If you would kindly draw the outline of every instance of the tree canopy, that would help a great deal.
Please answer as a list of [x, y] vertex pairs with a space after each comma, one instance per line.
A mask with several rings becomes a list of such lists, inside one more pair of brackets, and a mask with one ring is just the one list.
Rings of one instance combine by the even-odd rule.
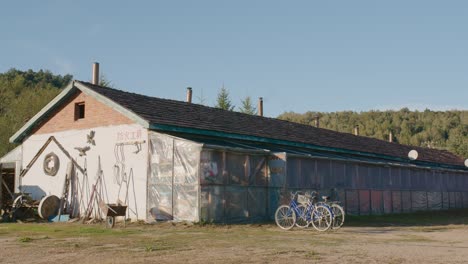
[[16, 146], [8, 142], [9, 138], [28, 121], [32, 117], [58, 94], [62, 88], [66, 86], [72, 79], [71, 75], [62, 76], [53, 74], [49, 71], [40, 70], [36, 72], [32, 70], [24, 71], [12, 69], [4, 73], [0, 73], [0, 157]]
[[428, 110], [422, 111], [410, 111], [407, 107], [397, 111], [378, 111], [356, 112], [350, 111], [323, 113], [310, 111], [303, 114], [291, 112], [286, 112], [277, 117], [281, 119], [309, 125], [314, 125], [314, 120], [316, 115], [320, 115], [320, 127], [337, 131], [342, 132], [352, 133], [354, 127], [358, 125], [360, 129], [360, 135], [384, 140], [388, 140], [390, 131], [392, 132], [394, 141], [402, 144], [432, 148], [445, 149], [455, 153], [463, 157], [468, 158], [468, 111], [434, 111]]

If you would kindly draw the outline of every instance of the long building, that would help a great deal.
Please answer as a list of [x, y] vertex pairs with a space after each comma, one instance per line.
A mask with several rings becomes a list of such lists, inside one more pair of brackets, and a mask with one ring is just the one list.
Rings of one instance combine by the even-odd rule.
[[127, 92], [80, 81], [73, 81], [55, 98], [10, 138], [11, 143], [21, 143], [20, 149], [22, 173], [16, 175], [15, 190], [28, 193], [36, 200], [51, 194], [62, 197], [66, 175], [72, 173], [68, 194], [69, 212], [72, 216], [82, 215], [87, 208], [93, 192], [104, 203], [122, 202], [128, 205], [127, 217], [150, 222], [157, 220], [213, 221], [226, 223], [271, 220], [278, 205], [289, 199], [291, 192], [316, 190], [325, 195], [331, 195], [342, 202], [348, 214], [380, 214], [468, 207], [468, 168], [465, 159], [447, 151], [409, 146], [270, 118], [223, 110], [192, 103], [157, 98]]

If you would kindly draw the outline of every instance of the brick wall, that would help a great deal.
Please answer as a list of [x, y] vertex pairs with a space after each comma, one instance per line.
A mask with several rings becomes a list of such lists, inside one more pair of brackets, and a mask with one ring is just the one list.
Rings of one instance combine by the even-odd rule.
[[[75, 129], [83, 129], [106, 126], [112, 125], [131, 124], [135, 123], [135, 122], [104, 104], [85, 94], [80, 91], [77, 95], [74, 96], [60, 108], [46, 121], [33, 133], [36, 134], [42, 134], [68, 130]], [[75, 120], [75, 104], [85, 102], [85, 118]]]

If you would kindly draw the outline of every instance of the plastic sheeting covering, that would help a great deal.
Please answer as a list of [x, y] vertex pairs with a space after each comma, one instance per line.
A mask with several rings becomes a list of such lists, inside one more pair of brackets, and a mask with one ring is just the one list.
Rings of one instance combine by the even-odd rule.
[[371, 193], [371, 213], [379, 215], [384, 213], [383, 206], [383, 192], [378, 190], [372, 190]]
[[[201, 187], [201, 200], [200, 217], [201, 221], [233, 223], [263, 221], [269, 218], [268, 213], [269, 200], [271, 199], [268, 194], [268, 168], [267, 170], [268, 159], [267, 155], [239, 153], [227, 150], [220, 150], [204, 149], [201, 153], [200, 165]], [[273, 184], [279, 186], [284, 186], [285, 182], [284, 174], [286, 165], [284, 160], [273, 158], [278, 164], [278, 169], [274, 170], [275, 174]], [[272, 193], [276, 188], [272, 187]]]
[[423, 211], [428, 209], [427, 194], [426, 192], [417, 191], [413, 191], [412, 193], [411, 191], [411, 211]]
[[199, 168], [200, 154], [202, 145], [189, 141], [154, 132], [149, 133], [150, 147], [150, 168], [148, 177], [147, 212], [147, 221], [152, 222], [156, 220], [199, 221], [198, 200], [199, 202]]
[[355, 215], [359, 215], [359, 192], [356, 190], [346, 190], [345, 193], [346, 198], [345, 201], [345, 209], [347, 214]]
[[402, 211], [402, 199], [401, 192], [399, 191], [392, 191], [392, 213], [401, 213]]
[[370, 190], [359, 190], [359, 211], [361, 215], [366, 215], [370, 214], [371, 211], [369, 210], [371, 209], [370, 204]]
[[450, 208], [449, 197], [450, 199], [449, 194], [448, 192], [447, 192], [443, 192], [441, 193], [442, 207], [444, 209], [448, 209]]
[[468, 192], [464, 192], [466, 193], [463, 193], [463, 208], [468, 208]]
[[462, 208], [463, 206], [463, 194], [460, 192], [456, 192], [455, 195], [455, 208]]
[[392, 192], [390, 191], [383, 191], [383, 212], [384, 214], [388, 214], [393, 213], [393, 207]]
[[346, 199], [344, 204], [348, 214], [357, 215], [382, 214], [399, 213], [404, 213], [429, 210], [443, 210], [457, 208], [468, 208], [468, 192], [436, 192], [414, 191], [390, 191], [368, 190], [344, 190]]
[[456, 208], [456, 196], [455, 192], [449, 192], [449, 208]]
[[433, 170], [390, 166], [380, 166], [348, 161], [305, 157], [285, 153], [263, 154], [256, 152], [216, 148], [205, 148], [199, 143], [162, 134], [150, 132], [150, 168], [148, 178], [148, 220], [178, 220], [220, 222], [228, 223], [261, 221], [274, 218], [275, 209], [280, 205], [289, 203], [291, 191], [318, 191], [320, 196], [331, 195], [333, 200], [341, 201], [347, 213], [356, 215], [383, 214], [468, 207], [468, 179], [467, 174]]
[[429, 192], [427, 193], [428, 205], [428, 209], [431, 210], [441, 210], [442, 208], [442, 193], [440, 192]]

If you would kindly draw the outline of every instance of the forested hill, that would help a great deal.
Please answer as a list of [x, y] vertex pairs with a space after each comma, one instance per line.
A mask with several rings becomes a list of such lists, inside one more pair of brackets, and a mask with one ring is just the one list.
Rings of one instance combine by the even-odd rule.
[[61, 75], [55, 75], [48, 71], [41, 71], [36, 72], [31, 70], [25, 71], [21, 71], [12, 69], [4, 73], [0, 73], [0, 157], [16, 146], [8, 142], [9, 138], [18, 130], [33, 116], [58, 94], [72, 79], [72, 75], [59, 76]]
[[314, 125], [315, 116], [318, 114], [320, 118], [320, 127], [346, 133], [353, 133], [354, 127], [358, 125], [360, 135], [376, 138], [384, 140], [388, 140], [390, 131], [392, 131], [394, 141], [402, 144], [449, 150], [468, 159], [468, 111], [433, 111], [429, 110], [421, 111], [410, 111], [407, 107], [397, 111], [380, 111], [354, 112], [350, 111], [323, 113], [315, 112], [307, 112], [303, 114], [288, 112], [282, 114], [277, 118], [308, 125]]

